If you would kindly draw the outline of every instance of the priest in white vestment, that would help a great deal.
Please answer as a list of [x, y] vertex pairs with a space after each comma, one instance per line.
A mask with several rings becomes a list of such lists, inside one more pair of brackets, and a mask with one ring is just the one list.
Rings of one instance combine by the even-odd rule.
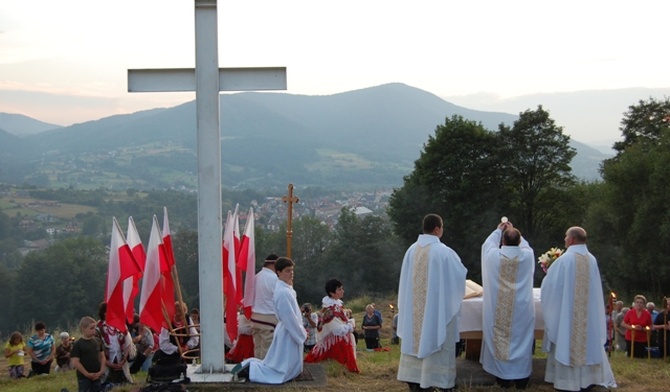
[[465, 288], [466, 269], [455, 251], [439, 241], [443, 231], [443, 221], [439, 215], [430, 214], [423, 218], [423, 232], [418, 239], [407, 251], [404, 257], [401, 270], [398, 299], [398, 324], [397, 333], [401, 340], [401, 355], [397, 379], [408, 383], [410, 391], [419, 391], [425, 388], [437, 388], [441, 390], [449, 390], [455, 386], [456, 376], [456, 360], [455, 345], [459, 340], [458, 321]]
[[566, 251], [549, 267], [541, 287], [541, 299], [545, 328], [542, 349], [548, 353], [545, 380], [553, 384], [555, 389], [567, 391], [578, 391], [596, 384], [608, 387], [617, 387], [614, 378], [604, 346], [607, 340], [604, 299], [601, 278], [596, 259], [588, 250], [586, 245], [587, 237], [586, 231], [580, 227], [572, 227], [566, 231], [565, 242]]
[[514, 383], [517, 389], [525, 389], [532, 370], [532, 354], [534, 334], [535, 314], [533, 299], [533, 279], [535, 267], [535, 259], [533, 251], [517, 229], [509, 222], [504, 222], [488, 237], [482, 246], [481, 265], [483, 289], [483, 311], [482, 330], [483, 336], [480, 359], [483, 369], [496, 377], [499, 384], [505, 388]]
[[253, 382], [271, 384], [281, 384], [291, 380], [300, 375], [303, 370], [303, 345], [307, 337], [307, 333], [302, 322], [302, 314], [296, 298], [296, 293], [292, 286], [293, 282], [294, 261], [285, 257], [279, 257], [275, 263], [275, 268], [278, 278], [273, 295], [273, 302], [276, 312], [278, 323], [274, 332], [274, 338], [264, 359], [250, 358], [242, 362], [239, 374], [234, 368], [233, 372], [238, 374], [242, 377], [246, 376], [244, 369], [248, 367], [248, 379]]

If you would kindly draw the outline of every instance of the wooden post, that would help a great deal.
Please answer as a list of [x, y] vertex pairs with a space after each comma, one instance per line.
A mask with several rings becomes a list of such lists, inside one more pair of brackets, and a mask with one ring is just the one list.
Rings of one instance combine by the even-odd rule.
[[[630, 358], [632, 359], [634, 358], [635, 342], [635, 326], [633, 325], [631, 325], [631, 349]], [[633, 310], [632, 308], [631, 310]]]
[[288, 215], [286, 235], [287, 239], [287, 246], [286, 257], [291, 258], [292, 238], [292, 227], [293, 203], [299, 202], [299, 198], [293, 195], [293, 184], [290, 183], [288, 186], [288, 194], [282, 197], [282, 201], [288, 204]]
[[647, 336], [647, 348], [648, 358], [650, 361], [651, 357], [651, 329], [649, 326], [645, 327], [645, 328]]
[[668, 340], [667, 331], [667, 325], [668, 319], [667, 321], [668, 309], [668, 299], [666, 296], [664, 299], [665, 310], [664, 308], [664, 320], [663, 327], [664, 325], [663, 331], [664, 337], [663, 341], [664, 345], [663, 349], [664, 351], [663, 357], [665, 361], [667, 358], [667, 349], [668, 343], [667, 338]]

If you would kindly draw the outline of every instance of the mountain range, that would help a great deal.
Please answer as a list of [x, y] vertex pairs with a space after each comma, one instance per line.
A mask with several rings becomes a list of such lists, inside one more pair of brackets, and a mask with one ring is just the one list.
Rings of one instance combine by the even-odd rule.
[[[325, 96], [311, 96], [280, 93], [242, 93], [221, 95], [221, 109], [223, 184], [227, 187], [252, 188], [284, 187], [288, 183], [336, 188], [349, 187], [388, 187], [401, 185], [403, 176], [410, 173], [423, 145], [434, 132], [436, 127], [455, 114], [480, 122], [489, 130], [496, 130], [501, 122], [510, 125], [519, 117], [509, 113], [478, 111], [455, 105], [431, 93], [399, 83], [395, 83]], [[64, 127], [57, 126], [15, 114], [0, 113], [0, 182], [27, 183], [36, 185], [149, 189], [174, 187], [195, 188], [196, 174], [196, 130], [195, 101], [174, 107], [148, 110], [125, 115], [117, 115]], [[572, 164], [574, 174], [587, 181], [599, 178], [597, 170], [601, 161], [610, 156], [572, 139], [577, 154]]]

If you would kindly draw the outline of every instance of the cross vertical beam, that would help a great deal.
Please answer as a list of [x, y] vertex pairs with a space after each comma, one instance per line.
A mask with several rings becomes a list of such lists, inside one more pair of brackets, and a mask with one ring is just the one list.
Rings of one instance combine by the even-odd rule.
[[202, 342], [200, 346], [203, 371], [224, 372], [224, 341], [225, 326], [223, 314], [224, 305], [223, 298], [222, 224], [222, 193], [221, 144], [219, 94], [217, 0], [195, 0], [195, 14], [196, 60], [195, 64], [196, 90], [198, 181], [198, 241], [199, 263], [199, 286]]
[[293, 195], [293, 185], [291, 182], [288, 186], [288, 191], [287, 195], [282, 197], [282, 201], [288, 204], [288, 212], [286, 236], [287, 236], [287, 244], [286, 257], [291, 258], [292, 240], [292, 226], [293, 204], [299, 202], [299, 198]]

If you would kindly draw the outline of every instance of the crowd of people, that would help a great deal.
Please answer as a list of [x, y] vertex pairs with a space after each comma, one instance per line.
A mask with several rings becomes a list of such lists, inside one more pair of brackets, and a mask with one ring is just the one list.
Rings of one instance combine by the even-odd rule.
[[[647, 358], [653, 348], [667, 354], [670, 350], [668, 339], [670, 300], [659, 313], [643, 295], [636, 295], [629, 309], [620, 300], [605, 314], [601, 279], [596, 258], [588, 251], [586, 230], [577, 226], [567, 229], [564, 240], [566, 249], [547, 270], [540, 289], [544, 331], [542, 350], [548, 353], [544, 379], [560, 391], [578, 391], [599, 385], [609, 388], [617, 386], [607, 356], [607, 348], [624, 351], [632, 357]], [[336, 278], [325, 282], [321, 309], [315, 312], [310, 303], [299, 305], [293, 285], [295, 261], [272, 254], [266, 257], [262, 268], [255, 276], [253, 305], [248, 319], [242, 311], [238, 316], [238, 336], [234, 341], [226, 340], [226, 361], [237, 364], [232, 371], [235, 376], [259, 383], [281, 384], [299, 377], [305, 364], [334, 359], [351, 372], [359, 372], [356, 353], [359, 336], [351, 310], [344, 306], [344, 284]], [[55, 358], [57, 372], [76, 371], [80, 391], [97, 391], [106, 386], [133, 382], [133, 374], [151, 369], [158, 361], [180, 363], [199, 356], [199, 313], [197, 308], [189, 309], [181, 302], [176, 302], [171, 325], [157, 332], [144, 325], [137, 315], [125, 333], [105, 322], [107, 304], [100, 303], [97, 319], [83, 317], [79, 324], [81, 336], [76, 342], [67, 332], [60, 332], [58, 346], [42, 321], [35, 324], [35, 334], [26, 339], [17, 331], [12, 334], [5, 347], [10, 377], [20, 378], [49, 373]], [[398, 310], [392, 321], [393, 336], [390, 343], [401, 345], [397, 380], [407, 383], [411, 392], [430, 390], [451, 391], [456, 385], [456, 360], [460, 338], [458, 327], [467, 271], [456, 252], [440, 241], [444, 233], [444, 224], [440, 215], [428, 214], [423, 218], [423, 232], [405, 254], [402, 264], [398, 292]], [[536, 263], [533, 250], [517, 228], [505, 218], [482, 243], [481, 255], [483, 293], [481, 362], [483, 370], [495, 377], [497, 383], [504, 388], [526, 389], [532, 372], [535, 320], [533, 281]], [[374, 304], [367, 304], [360, 327], [367, 351], [382, 350], [380, 338], [384, 318]], [[24, 357], [29, 357], [31, 368], [27, 375], [24, 370]]]

